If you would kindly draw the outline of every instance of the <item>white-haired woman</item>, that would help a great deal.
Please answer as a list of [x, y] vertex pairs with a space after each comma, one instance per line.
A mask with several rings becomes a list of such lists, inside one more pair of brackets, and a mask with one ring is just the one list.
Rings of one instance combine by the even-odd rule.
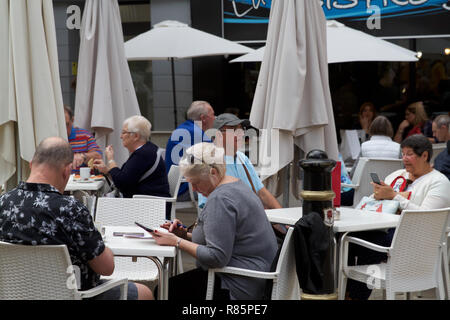
[[104, 174], [109, 173], [115, 185], [120, 191], [124, 197], [129, 198], [136, 194], [153, 195], [157, 196], [170, 197], [168, 180], [163, 159], [157, 153], [158, 147], [149, 141], [151, 129], [151, 124], [145, 117], [139, 116], [132, 116], [124, 121], [120, 137], [122, 141], [123, 146], [128, 149], [130, 155], [127, 161], [119, 168], [114, 160], [114, 151], [112, 146], [108, 146], [105, 151], [106, 164], [101, 160], [94, 160], [94, 167]]
[[[259, 271], [269, 271], [277, 250], [277, 244], [275, 235], [265, 213], [263, 205], [259, 199], [246, 184], [237, 178], [225, 175], [226, 167], [224, 160], [224, 150], [211, 143], [199, 143], [187, 149], [186, 153], [180, 162], [180, 168], [186, 178], [192, 185], [193, 189], [208, 197], [208, 201], [198, 218], [197, 225], [190, 234], [181, 221], [177, 220], [163, 225], [169, 232], [160, 232], [156, 231], [153, 235], [159, 245], [175, 246], [196, 258], [198, 268], [174, 277], [169, 280], [169, 299], [177, 300], [188, 299], [204, 299], [206, 293], [207, 269], [229, 266], [251, 269]], [[221, 274], [215, 278], [214, 299], [259, 299], [263, 297], [266, 281], [262, 279], [254, 279], [231, 275]]]

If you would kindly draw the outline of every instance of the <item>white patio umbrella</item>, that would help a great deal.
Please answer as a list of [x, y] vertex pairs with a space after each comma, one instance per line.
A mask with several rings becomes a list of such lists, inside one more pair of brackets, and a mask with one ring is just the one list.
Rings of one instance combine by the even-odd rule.
[[154, 25], [152, 29], [126, 42], [125, 47], [126, 56], [128, 60], [171, 60], [171, 65], [173, 94], [175, 125], [177, 127], [177, 114], [175, 83], [174, 68], [174, 59], [192, 58], [206, 56], [225, 55], [242, 54], [252, 52], [253, 49], [205, 32], [189, 27], [188, 25], [180, 22], [167, 20]]
[[67, 138], [59, 73], [54, 14], [52, 0], [37, 0], [33, 1], [19, 0], [0, 0], [0, 66], [0, 185], [4, 183], [18, 170], [18, 180], [24, 178], [25, 174], [21, 174], [22, 161], [31, 162], [36, 146], [45, 138], [51, 136], [59, 136], [63, 138]]
[[266, 48], [259, 75], [254, 99], [250, 115], [251, 124], [263, 131], [259, 153], [261, 159], [260, 172], [263, 179], [275, 174], [292, 161], [294, 154], [294, 142], [306, 153], [313, 149], [320, 149], [326, 151], [330, 159], [338, 160], [338, 148], [328, 80], [328, 69], [326, 49], [326, 28], [324, 12], [317, 1], [273, 0], [270, 15]]
[[[376, 37], [349, 27], [335, 20], [326, 21], [327, 39], [327, 49], [328, 63], [333, 63], [359, 61], [418, 61], [417, 53]], [[231, 60], [230, 63], [241, 62], [255, 62], [262, 61], [265, 47], [261, 47], [253, 52]]]
[[117, 0], [87, 0], [84, 9], [80, 33], [81, 39], [79, 55], [75, 105], [74, 125], [94, 132], [97, 143], [102, 150], [109, 145], [113, 145], [115, 158], [119, 165], [123, 164], [129, 156], [127, 151], [122, 145], [120, 137], [123, 121], [133, 115], [140, 115], [139, 107], [131, 76], [125, 54], [119, 8]]

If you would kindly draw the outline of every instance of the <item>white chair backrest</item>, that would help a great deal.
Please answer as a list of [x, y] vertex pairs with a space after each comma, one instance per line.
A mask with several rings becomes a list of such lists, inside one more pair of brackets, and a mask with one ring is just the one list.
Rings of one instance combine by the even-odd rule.
[[435, 159], [440, 153], [446, 149], [447, 144], [445, 143], [438, 143], [436, 144], [432, 144], [433, 154], [430, 160], [430, 163], [433, 164]]
[[368, 196], [373, 193], [373, 188], [370, 182], [372, 182], [370, 175], [371, 172], [377, 173], [380, 179], [380, 180], [384, 180], [389, 174], [395, 171], [403, 168], [403, 163], [402, 159], [369, 158], [362, 157], [358, 159], [358, 163], [352, 178], [352, 183], [360, 186], [355, 190], [353, 205], [354, 204], [355, 207], [364, 196]]
[[25, 300], [57, 299], [66, 300], [80, 299], [77, 289], [76, 281], [72, 282], [75, 278], [71, 261], [66, 245], [44, 245], [40, 246], [20, 245], [0, 242], [0, 300], [6, 299]]
[[168, 178], [170, 190], [171, 197], [177, 197], [182, 177], [179, 166], [175, 165], [172, 165], [168, 173]]
[[[402, 292], [425, 290], [430, 288], [430, 284], [436, 284], [437, 272], [440, 272], [439, 253], [439, 249], [446, 230], [450, 208], [443, 209], [425, 210], [405, 210], [403, 211], [391, 245], [392, 249], [391, 253], [390, 266], [391, 266], [386, 275], [386, 281], [390, 281], [393, 291]], [[407, 285], [412, 285], [411, 289]]]
[[343, 160], [351, 159], [353, 160], [357, 159], [361, 149], [360, 134], [357, 130], [341, 130], [341, 140], [340, 151], [342, 155]]
[[272, 291], [272, 300], [282, 300], [299, 299], [300, 293], [299, 284], [296, 271], [295, 252], [293, 234], [294, 228], [290, 227], [285, 237], [280, 253], [276, 269], [278, 275], [277, 286], [274, 285]]
[[103, 225], [116, 226], [135, 226], [135, 221], [149, 227], [158, 227], [165, 222], [165, 207], [166, 201], [161, 199], [131, 198], [118, 198], [100, 197], [97, 202], [96, 221]]

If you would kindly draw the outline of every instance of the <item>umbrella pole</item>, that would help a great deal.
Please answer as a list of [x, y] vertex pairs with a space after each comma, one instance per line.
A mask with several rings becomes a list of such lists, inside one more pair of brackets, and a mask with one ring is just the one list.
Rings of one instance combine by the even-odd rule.
[[177, 113], [176, 94], [175, 80], [174, 65], [174, 60], [175, 59], [171, 58], [171, 66], [172, 80], [173, 94], [174, 112], [174, 120], [175, 130], [177, 127]]
[[16, 180], [17, 186], [20, 182], [22, 177], [22, 165], [20, 148], [20, 144], [18, 126], [16, 121], [15, 127], [15, 131], [16, 155]]
[[284, 208], [288, 208], [289, 206], [290, 188], [290, 172], [291, 164], [290, 162], [287, 166], [287, 168], [285, 174], [284, 188], [283, 197], [283, 206]]

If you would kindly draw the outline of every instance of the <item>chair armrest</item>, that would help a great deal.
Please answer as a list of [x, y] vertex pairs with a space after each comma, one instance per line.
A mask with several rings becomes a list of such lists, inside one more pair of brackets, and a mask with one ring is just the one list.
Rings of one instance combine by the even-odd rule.
[[176, 202], [176, 198], [174, 197], [163, 197], [148, 195], [134, 195], [133, 198], [138, 198], [153, 199], [157, 199], [164, 200], [168, 202]]
[[359, 238], [351, 237], [345, 237], [344, 241], [347, 242], [356, 244], [367, 248], [378, 252], [382, 252], [387, 253], [390, 251], [390, 247], [386, 247], [378, 245], [375, 244]]
[[121, 279], [109, 280], [105, 282], [100, 285], [88, 290], [77, 292], [80, 294], [81, 298], [88, 298], [96, 296], [109, 290], [117, 286], [121, 286], [123, 287], [121, 291], [121, 300], [127, 300], [128, 279], [124, 278], [125, 279]]
[[346, 187], [354, 189], [357, 189], [359, 186], [359, 184], [351, 184], [341, 183], [341, 187]]
[[224, 267], [222, 268], [212, 268], [208, 270], [208, 278], [206, 296], [206, 300], [212, 300], [213, 296], [214, 284], [215, 281], [214, 276], [215, 273], [224, 273], [237, 275], [256, 278], [265, 279], [276, 279], [279, 273], [273, 272], [264, 272], [247, 269], [238, 268], [234, 267]]
[[224, 268], [220, 268], [208, 269], [211, 271], [217, 273], [224, 273], [237, 275], [256, 278], [269, 279], [273, 279], [277, 278], [278, 273], [274, 272], [265, 272], [239, 268], [233, 267], [222, 267]]

